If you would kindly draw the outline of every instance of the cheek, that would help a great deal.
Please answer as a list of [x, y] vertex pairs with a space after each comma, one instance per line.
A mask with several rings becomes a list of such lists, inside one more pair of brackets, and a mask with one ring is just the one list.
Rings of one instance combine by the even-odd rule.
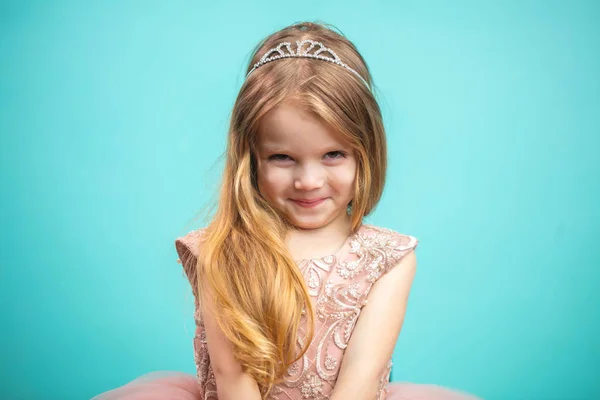
[[270, 168], [267, 166], [258, 169], [258, 178], [259, 188], [261, 192], [268, 193], [276, 193], [280, 191], [285, 189], [289, 184], [290, 178], [289, 173], [287, 170], [280, 168]]
[[355, 162], [346, 166], [335, 171], [334, 180], [340, 191], [354, 191], [354, 182], [355, 181], [357, 172]]

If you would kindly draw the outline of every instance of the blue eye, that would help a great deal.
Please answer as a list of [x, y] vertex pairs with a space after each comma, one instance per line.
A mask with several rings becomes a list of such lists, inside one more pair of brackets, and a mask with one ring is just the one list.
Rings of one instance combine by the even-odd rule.
[[333, 151], [331, 152], [330, 152], [325, 155], [327, 158], [334, 159], [345, 158], [347, 154], [341, 151]]

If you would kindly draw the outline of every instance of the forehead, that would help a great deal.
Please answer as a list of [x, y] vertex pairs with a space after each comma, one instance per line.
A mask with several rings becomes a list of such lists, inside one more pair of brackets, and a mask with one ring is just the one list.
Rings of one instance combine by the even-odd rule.
[[307, 111], [300, 107], [289, 104], [281, 104], [271, 110], [262, 117], [258, 125], [257, 142], [259, 149], [267, 150], [274, 147], [281, 148], [290, 148], [303, 149], [347, 146], [348, 144], [342, 135], [316, 115]]

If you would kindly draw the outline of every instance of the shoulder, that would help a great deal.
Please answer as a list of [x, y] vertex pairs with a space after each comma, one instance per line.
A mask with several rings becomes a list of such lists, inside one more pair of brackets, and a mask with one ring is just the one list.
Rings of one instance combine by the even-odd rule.
[[383, 251], [393, 257], [399, 253], [407, 252], [416, 248], [420, 241], [414, 236], [384, 227], [368, 224], [364, 224], [359, 230], [356, 235], [360, 245], [361, 245], [367, 248], [371, 248]]
[[197, 295], [196, 286], [197, 274], [196, 270], [197, 266], [197, 261], [200, 253], [200, 249], [205, 235], [206, 228], [203, 228], [191, 231], [184, 235], [175, 239], [175, 245], [178, 256], [177, 262], [182, 265], [185, 274], [192, 285], [195, 297]]
[[177, 252], [180, 257], [178, 261], [182, 261], [186, 258], [192, 257], [197, 258], [199, 254], [201, 242], [202, 242], [206, 232], [206, 228], [202, 228], [193, 230], [182, 236], [175, 238], [175, 245]]
[[361, 258], [366, 258], [378, 266], [370, 274], [371, 281], [377, 280], [383, 275], [397, 266], [402, 265], [401, 269], [408, 271], [416, 269], [416, 255], [414, 251], [420, 242], [415, 236], [400, 232], [389, 228], [368, 224], [364, 224], [356, 234], [352, 243], [352, 252], [357, 254]]

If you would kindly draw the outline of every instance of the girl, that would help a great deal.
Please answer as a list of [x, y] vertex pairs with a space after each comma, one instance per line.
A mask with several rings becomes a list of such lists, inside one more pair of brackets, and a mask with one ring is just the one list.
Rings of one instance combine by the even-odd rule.
[[257, 46], [232, 113], [221, 194], [215, 216], [206, 228], [191, 232], [175, 241], [177, 251], [194, 293], [196, 329], [194, 344], [197, 375], [153, 373], [95, 398], [100, 399], [124, 398], [199, 399], [474, 399], [471, 395], [431, 385], [389, 383], [392, 353], [401, 328], [415, 270], [417, 238], [384, 228], [363, 224], [363, 218], [372, 212], [383, 192], [386, 169], [386, 140], [380, 109], [372, 93], [372, 81], [367, 65], [352, 43], [323, 24], [298, 23], [270, 35]]

